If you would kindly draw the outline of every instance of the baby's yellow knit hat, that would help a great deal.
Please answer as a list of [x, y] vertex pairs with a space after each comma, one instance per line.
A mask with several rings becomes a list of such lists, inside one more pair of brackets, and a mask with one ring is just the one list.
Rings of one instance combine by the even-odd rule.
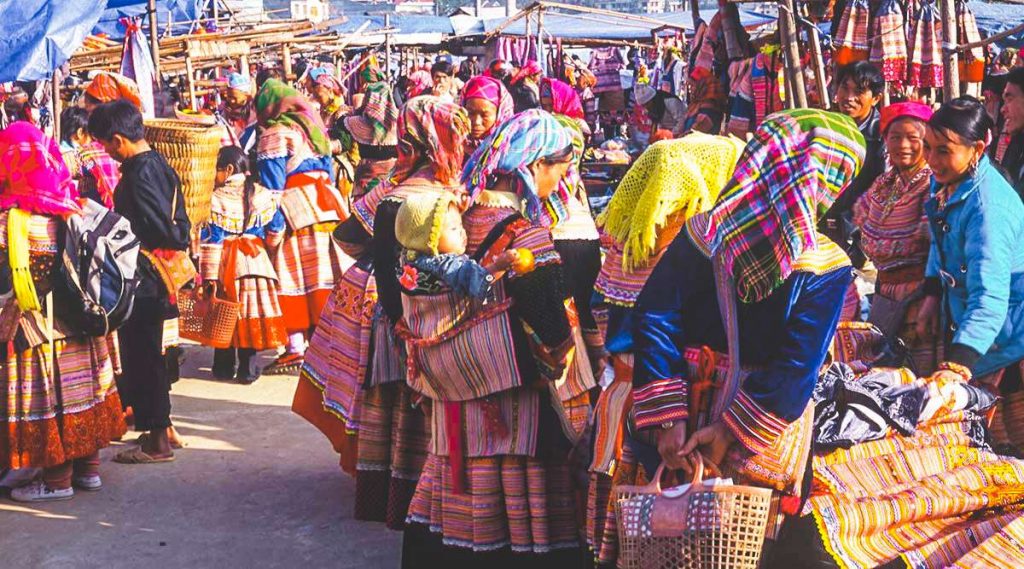
[[455, 203], [455, 195], [446, 191], [427, 192], [410, 196], [402, 203], [396, 216], [395, 229], [396, 238], [403, 247], [409, 250], [436, 255], [444, 218], [450, 206]]

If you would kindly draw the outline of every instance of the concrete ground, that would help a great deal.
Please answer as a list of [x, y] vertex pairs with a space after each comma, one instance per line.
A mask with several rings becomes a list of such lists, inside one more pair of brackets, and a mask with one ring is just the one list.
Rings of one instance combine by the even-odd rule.
[[72, 501], [24, 505], [0, 497], [0, 567], [7, 568], [272, 568], [393, 568], [399, 565], [401, 536], [378, 524], [352, 520], [354, 482], [340, 471], [338, 457], [324, 436], [289, 409], [297, 377], [264, 377], [251, 387], [211, 379], [212, 351], [189, 345], [181, 377], [172, 392], [173, 420], [188, 446], [177, 453], [176, 462], [153, 465], [119, 465], [110, 461], [125, 445], [118, 443], [102, 452], [101, 473], [105, 487], [98, 493], [78, 492]]

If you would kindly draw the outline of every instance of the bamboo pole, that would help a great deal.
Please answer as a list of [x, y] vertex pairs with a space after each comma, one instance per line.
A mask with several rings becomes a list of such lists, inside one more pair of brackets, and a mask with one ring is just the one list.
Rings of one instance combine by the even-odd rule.
[[51, 81], [51, 99], [53, 123], [53, 139], [59, 141], [61, 134], [61, 115], [62, 111], [61, 88], [62, 76], [61, 69], [59, 68], [54, 71]]
[[198, 111], [194, 69], [192, 59], [189, 55], [185, 58], [186, 74], [186, 78], [190, 99], [190, 106], [193, 111]]
[[286, 42], [281, 44], [282, 67], [286, 83], [291, 83], [292, 76], [291, 47], [289, 43]]
[[158, 27], [156, 5], [156, 0], [149, 0], [148, 4], [151, 53], [154, 66], [154, 73], [155, 85], [157, 89], [161, 88], [160, 46], [158, 34]]
[[957, 43], [957, 27], [954, 0], [939, 0], [939, 5], [941, 12], [942, 26], [944, 81], [943, 93], [946, 103], [960, 95], [960, 85], [958, 61], [958, 53], [954, 47]]
[[[386, 77], [390, 80], [392, 76], [391, 71], [392, 40], [391, 33], [387, 33], [385, 36], [385, 71]], [[390, 13], [385, 13], [385, 28], [390, 30], [391, 26]]]
[[786, 57], [786, 74], [792, 89], [789, 99], [792, 100], [795, 108], [808, 108], [807, 95], [800, 66], [800, 55], [795, 20], [794, 0], [779, 0], [779, 27], [782, 34], [783, 51]]
[[1024, 22], [1010, 29], [988, 37], [979, 41], [969, 43], [958, 46], [957, 49], [960, 52], [964, 52], [977, 47], [983, 47], [1024, 31]]
[[[827, 87], [827, 81], [824, 60], [821, 48], [820, 33], [818, 29], [809, 19], [809, 12], [806, 3], [800, 4], [802, 19], [810, 24], [807, 28], [809, 35], [809, 45], [810, 53], [814, 63], [814, 67], [815, 79], [821, 104], [823, 109], [828, 110], [832, 107]], [[886, 98], [889, 96], [886, 89], [882, 97]], [[884, 103], [887, 107], [888, 102]]]

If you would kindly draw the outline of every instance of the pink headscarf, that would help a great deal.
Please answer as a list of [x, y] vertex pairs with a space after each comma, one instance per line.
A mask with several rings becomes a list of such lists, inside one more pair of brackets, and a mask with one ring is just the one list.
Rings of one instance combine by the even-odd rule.
[[523, 65], [515, 75], [511, 82], [513, 84], [518, 83], [524, 79], [531, 76], [543, 74], [543, 71], [538, 62], [534, 60], [528, 60]]
[[904, 118], [913, 118], [921, 121], [927, 123], [930, 119], [933, 113], [932, 107], [924, 103], [912, 101], [890, 104], [881, 110], [880, 125], [883, 134], [887, 131], [888, 127], [896, 120]]
[[579, 95], [572, 86], [558, 79], [544, 78], [541, 84], [540, 94], [541, 98], [550, 97], [552, 101], [552, 106], [551, 113], [564, 115], [574, 119], [584, 119], [584, 113]]
[[418, 70], [408, 74], [407, 98], [411, 99], [421, 95], [430, 94], [429, 92], [433, 86], [433, 80], [429, 71], [423, 70]]
[[75, 197], [77, 193], [68, 169], [54, 140], [47, 138], [35, 125], [19, 120], [0, 132], [0, 209], [20, 208], [35, 214], [65, 215], [80, 211], [80, 206]]
[[495, 126], [501, 124], [513, 116], [514, 112], [514, 104], [511, 96], [507, 89], [501, 81], [492, 77], [482, 75], [471, 78], [465, 85], [463, 89], [462, 101], [463, 105], [470, 99], [482, 99], [490, 102], [497, 107]]

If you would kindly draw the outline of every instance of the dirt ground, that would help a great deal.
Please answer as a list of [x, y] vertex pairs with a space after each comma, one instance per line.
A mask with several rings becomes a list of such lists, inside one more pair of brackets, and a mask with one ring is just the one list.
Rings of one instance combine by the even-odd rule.
[[324, 436], [289, 409], [297, 377], [264, 377], [250, 387], [211, 379], [212, 351], [189, 345], [182, 375], [172, 392], [173, 420], [189, 446], [178, 452], [176, 462], [153, 465], [119, 465], [110, 460], [124, 445], [116, 444], [102, 452], [103, 490], [95, 493], [78, 492], [73, 500], [32, 505], [0, 498], [0, 567], [7, 568], [291, 568], [398, 568], [402, 536], [379, 525], [352, 520], [354, 482], [339, 470], [338, 457]]

